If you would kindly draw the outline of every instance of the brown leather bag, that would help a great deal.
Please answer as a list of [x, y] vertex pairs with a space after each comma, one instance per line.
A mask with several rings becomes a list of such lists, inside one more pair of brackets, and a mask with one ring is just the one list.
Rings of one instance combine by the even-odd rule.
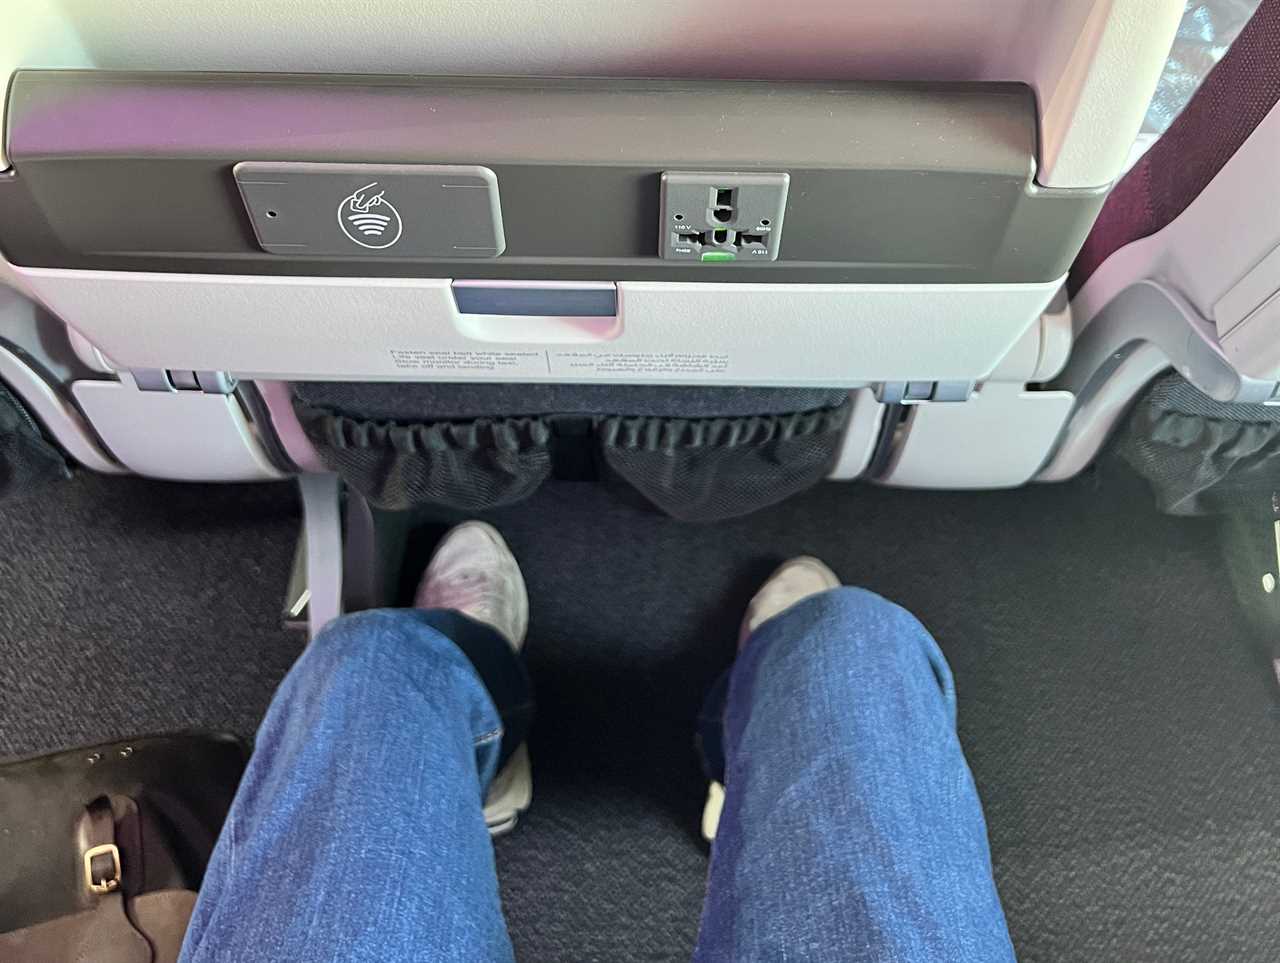
[[143, 738], [0, 764], [0, 960], [15, 963], [173, 963], [177, 960], [201, 879], [247, 760], [247, 746], [232, 736], [196, 733]]

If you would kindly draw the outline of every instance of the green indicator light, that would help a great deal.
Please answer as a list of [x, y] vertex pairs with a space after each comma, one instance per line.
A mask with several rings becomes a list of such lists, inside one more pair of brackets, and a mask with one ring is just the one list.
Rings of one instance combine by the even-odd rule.
[[733, 261], [736, 256], [734, 252], [720, 251], [709, 251], [701, 254], [701, 261], [706, 262], [724, 262]]

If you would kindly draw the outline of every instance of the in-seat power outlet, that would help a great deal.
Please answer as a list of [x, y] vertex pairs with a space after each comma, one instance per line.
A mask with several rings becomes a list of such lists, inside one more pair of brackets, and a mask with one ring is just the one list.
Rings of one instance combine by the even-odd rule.
[[660, 256], [666, 259], [711, 263], [772, 261], [778, 258], [790, 176], [786, 173], [702, 172], [665, 172], [662, 176], [660, 238]]

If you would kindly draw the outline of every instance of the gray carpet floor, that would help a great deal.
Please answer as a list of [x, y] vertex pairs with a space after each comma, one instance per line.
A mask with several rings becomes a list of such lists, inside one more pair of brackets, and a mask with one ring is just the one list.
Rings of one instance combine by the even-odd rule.
[[[532, 602], [528, 656], [540, 699], [533, 741], [535, 803], [521, 826], [496, 846], [505, 906], [520, 960], [645, 961], [686, 959], [695, 937], [707, 856], [695, 833], [703, 792], [691, 745], [692, 720], [704, 690], [730, 659], [742, 606], [778, 560], [804, 551], [819, 554], [848, 582], [866, 585], [913, 609], [938, 638], [955, 670], [960, 697], [960, 730], [987, 812], [996, 876], [1022, 961], [1135, 961], [1272, 960], [1280, 958], [1280, 721], [1266, 627], [1237, 602], [1243, 588], [1217, 523], [1157, 516], [1134, 480], [1111, 476], [1006, 493], [926, 493], [828, 485], [744, 520], [703, 527], [670, 521], [587, 483], [551, 483], [524, 505], [491, 513], [524, 565]], [[17, 754], [190, 725], [251, 731], [302, 639], [277, 627], [298, 510], [290, 486], [188, 486], [80, 476], [39, 500], [0, 504], [0, 753]], [[441, 517], [415, 537], [421, 555], [449, 521]]]

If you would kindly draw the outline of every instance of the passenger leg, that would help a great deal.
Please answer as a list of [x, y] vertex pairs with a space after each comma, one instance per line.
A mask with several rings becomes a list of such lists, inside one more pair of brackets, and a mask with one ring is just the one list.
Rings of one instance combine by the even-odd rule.
[[816, 560], [798, 560], [785, 566], [756, 597], [744, 628], [750, 630], [730, 675], [723, 719], [724, 807], [714, 842], [707, 897], [695, 959], [699, 961], [774, 960], [832, 961], [998, 961], [1014, 957], [994, 881], [981, 805], [955, 731], [955, 700], [951, 673], [933, 638], [909, 612], [867, 591], [836, 587], [836, 578]]
[[259, 732], [256, 746], [207, 871], [182, 953], [184, 963], [240, 961], [500, 961], [514, 958], [500, 908], [493, 853], [482, 810], [486, 792], [505, 755], [521, 740], [531, 712], [526, 675], [515, 653], [524, 636], [527, 608], [518, 571], [501, 541], [487, 526], [474, 526], [447, 539], [428, 571], [417, 601], [429, 609], [369, 611], [341, 618], [310, 644], [279, 688]]

